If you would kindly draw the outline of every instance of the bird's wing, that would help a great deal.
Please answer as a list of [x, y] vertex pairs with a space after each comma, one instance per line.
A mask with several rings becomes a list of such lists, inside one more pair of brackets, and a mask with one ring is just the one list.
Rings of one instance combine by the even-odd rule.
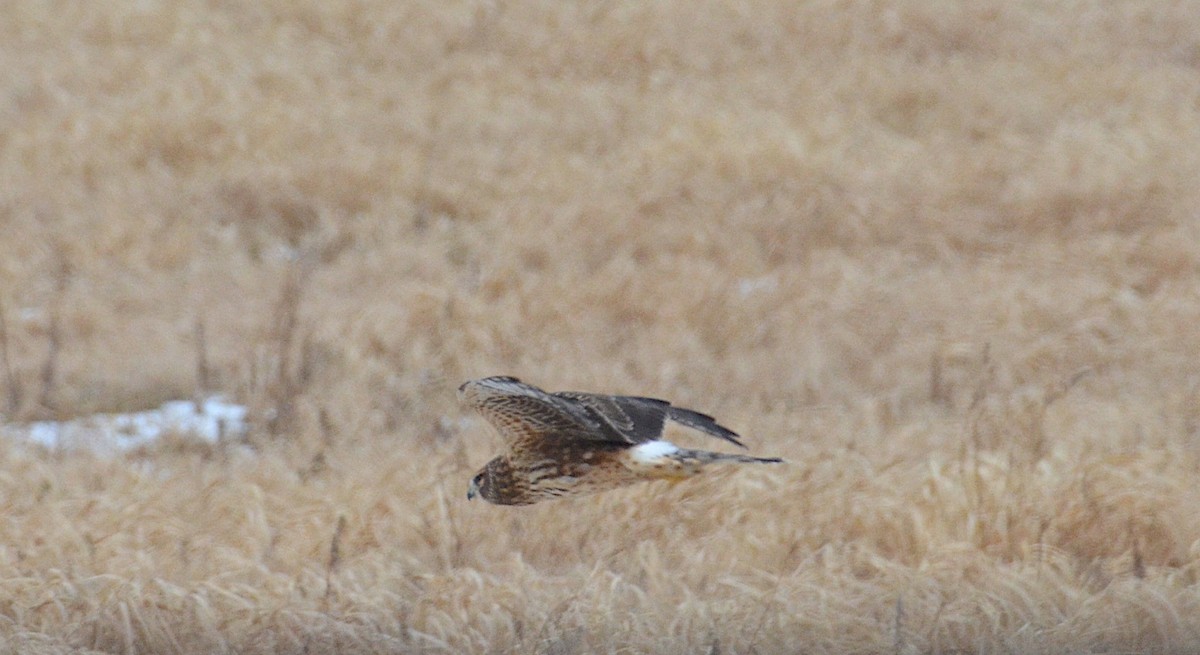
[[467, 403], [496, 428], [511, 450], [539, 449], [564, 440], [612, 441], [603, 424], [575, 402], [549, 393], [512, 377], [498, 376], [469, 382], [473, 389], [463, 397]]
[[611, 432], [611, 440], [619, 440], [634, 445], [658, 439], [662, 436], [666, 418], [686, 426], [745, 448], [736, 433], [721, 425], [711, 416], [691, 410], [673, 406], [667, 401], [653, 398], [630, 396], [615, 396], [568, 391], [552, 394], [560, 398], [574, 401], [604, 425], [607, 431]]

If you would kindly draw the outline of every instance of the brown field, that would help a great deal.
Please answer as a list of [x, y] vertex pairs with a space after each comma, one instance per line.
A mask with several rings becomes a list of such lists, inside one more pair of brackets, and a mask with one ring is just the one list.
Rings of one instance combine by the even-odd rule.
[[[477, 2], [179, 0], [173, 2], [5, 2], [0, 29], [0, 411], [8, 423], [138, 409], [214, 391], [251, 407], [257, 420], [245, 441], [202, 447], [179, 438], [118, 458], [0, 443], [0, 652], [227, 653], [1200, 653], [1200, 3], [1143, 1]], [[713, 414], [745, 436], [754, 454], [786, 457], [785, 466], [741, 468], [676, 485], [656, 483], [515, 510], [464, 499], [468, 477], [501, 447], [496, 435], [457, 407], [454, 390], [463, 379], [507, 372], [546, 387], [662, 396]]]

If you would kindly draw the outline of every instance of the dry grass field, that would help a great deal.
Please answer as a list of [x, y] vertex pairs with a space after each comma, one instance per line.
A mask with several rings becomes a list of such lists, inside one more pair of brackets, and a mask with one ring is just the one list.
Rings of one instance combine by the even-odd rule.
[[[210, 447], [179, 438], [116, 457], [0, 443], [0, 653], [981, 653], [1200, 653], [1200, 4], [1133, 0], [832, 0], [817, 2], [406, 2], [394, 0], [3, 2], [0, 47], [0, 412], [9, 424], [139, 409], [217, 392], [252, 409], [248, 436]], [[514, 509], [465, 500], [467, 480], [501, 445], [486, 425], [458, 408], [453, 390], [464, 380], [503, 372], [545, 387], [660, 396], [713, 414], [745, 436], [753, 454], [783, 456], [788, 463]]]

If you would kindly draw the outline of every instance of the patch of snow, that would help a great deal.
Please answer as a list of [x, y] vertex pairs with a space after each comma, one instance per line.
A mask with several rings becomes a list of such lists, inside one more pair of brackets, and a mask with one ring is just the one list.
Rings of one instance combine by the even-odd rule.
[[247, 429], [247, 408], [213, 396], [198, 403], [191, 401], [170, 401], [153, 410], [129, 413], [98, 414], [65, 421], [39, 421], [26, 424], [0, 424], [0, 436], [33, 443], [54, 450], [84, 449], [103, 454], [123, 452], [151, 444], [168, 434], [174, 434], [214, 443], [222, 438], [243, 436]]
[[45, 308], [39, 307], [23, 307], [18, 310], [17, 315], [18, 320], [28, 323], [33, 323], [40, 322], [46, 319], [47, 315]]
[[774, 275], [765, 275], [754, 278], [741, 278], [737, 280], [737, 292], [739, 296], [746, 297], [761, 292], [772, 292], [777, 288], [778, 282]]

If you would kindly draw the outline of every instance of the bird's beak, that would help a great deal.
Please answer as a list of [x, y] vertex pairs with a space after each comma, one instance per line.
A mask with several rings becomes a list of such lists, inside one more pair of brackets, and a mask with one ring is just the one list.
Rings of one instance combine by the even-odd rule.
[[478, 493], [478, 486], [473, 479], [469, 486], [467, 493], [467, 498], [469, 501], [474, 499]]

